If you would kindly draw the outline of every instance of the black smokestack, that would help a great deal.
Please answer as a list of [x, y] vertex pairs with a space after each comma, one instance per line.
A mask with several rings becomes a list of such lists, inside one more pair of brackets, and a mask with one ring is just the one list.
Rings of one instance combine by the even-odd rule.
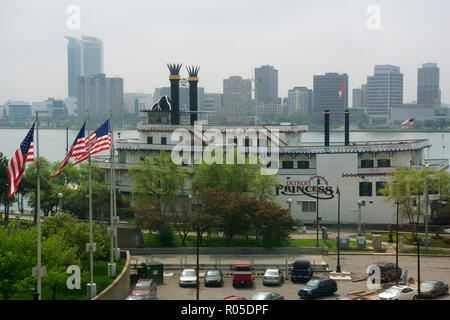
[[179, 101], [179, 87], [180, 77], [179, 72], [181, 68], [182, 64], [167, 64], [168, 68], [169, 68], [170, 74], [169, 79], [171, 83], [171, 99], [172, 103], [171, 116], [171, 124], [178, 125], [180, 124]]
[[187, 67], [187, 70], [189, 75], [188, 79], [189, 83], [190, 103], [190, 124], [193, 125], [198, 119], [198, 92], [197, 88], [199, 79], [198, 76], [199, 66], [193, 66], [191, 67]]
[[349, 139], [349, 111], [348, 109], [344, 111], [345, 121], [345, 146], [348, 146], [350, 144]]
[[329, 118], [330, 114], [329, 110], [325, 110], [324, 113], [324, 132], [325, 142], [325, 146], [329, 146]]

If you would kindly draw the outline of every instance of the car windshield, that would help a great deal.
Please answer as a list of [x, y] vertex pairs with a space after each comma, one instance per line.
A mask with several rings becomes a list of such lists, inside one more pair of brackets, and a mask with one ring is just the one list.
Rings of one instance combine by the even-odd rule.
[[266, 275], [273, 276], [279, 275], [278, 274], [278, 272], [276, 271], [268, 271], [267, 270]]
[[196, 276], [196, 272], [194, 271], [183, 271], [181, 275], [181, 276], [188, 277], [194, 277]]
[[421, 287], [430, 288], [434, 288], [435, 284], [432, 282], [423, 282], [421, 285]]
[[397, 294], [401, 292], [401, 288], [398, 288], [392, 287], [388, 289], [385, 292], [393, 294]]
[[267, 296], [267, 294], [263, 293], [258, 293], [254, 295], [251, 299], [252, 300], [265, 300]]
[[235, 271], [251, 271], [249, 267], [243, 266], [239, 266], [235, 268]]
[[309, 280], [306, 284], [307, 286], [314, 287], [318, 287], [320, 282], [319, 280]]
[[301, 261], [299, 262], [295, 262], [293, 266], [294, 269], [308, 269], [310, 266], [309, 262]]
[[212, 270], [214, 271], [208, 271], [206, 275], [209, 276], [220, 277], [221, 273], [220, 275], [220, 271], [216, 270]]
[[150, 290], [150, 288], [149, 284], [138, 283], [135, 288], [135, 290]]

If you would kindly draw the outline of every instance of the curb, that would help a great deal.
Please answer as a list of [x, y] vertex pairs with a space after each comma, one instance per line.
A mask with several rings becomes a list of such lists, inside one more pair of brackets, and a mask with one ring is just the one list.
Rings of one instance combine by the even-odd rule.
[[[394, 253], [359, 253], [345, 252], [341, 252], [340, 255], [379, 255], [392, 256], [396, 256], [396, 254]], [[450, 258], [450, 254], [423, 254], [423, 253], [419, 256], [424, 257], [443, 257]], [[408, 256], [417, 257], [417, 254], [407, 253], [399, 253], [398, 256]], [[330, 253], [329, 251], [328, 256], [332, 255], [336, 255], [338, 254], [334, 252]]]

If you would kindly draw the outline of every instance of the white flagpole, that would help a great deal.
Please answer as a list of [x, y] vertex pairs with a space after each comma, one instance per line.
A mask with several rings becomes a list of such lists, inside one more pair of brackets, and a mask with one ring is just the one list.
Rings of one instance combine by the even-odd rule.
[[115, 192], [114, 187], [114, 181], [113, 177], [114, 173], [114, 158], [113, 141], [112, 118], [112, 108], [110, 111], [110, 120], [109, 124], [110, 128], [110, 137], [111, 141], [110, 152], [110, 231], [109, 229], [110, 235], [110, 262], [108, 265], [108, 277], [115, 277], [116, 270], [116, 266], [114, 262], [114, 230], [115, 232], [114, 225], [114, 196]]
[[38, 113], [36, 110], [36, 157], [37, 179], [37, 185], [36, 198], [37, 204], [36, 208], [37, 222], [37, 268], [35, 274], [37, 277], [37, 288], [38, 300], [42, 300], [42, 283], [41, 279], [44, 274], [41, 264], [41, 228], [40, 205], [40, 173], [39, 150], [39, 130], [38, 132], [39, 124]]
[[87, 119], [88, 127], [88, 164], [89, 170], [88, 168], [89, 174], [89, 233], [89, 244], [87, 244], [87, 251], [89, 251], [90, 259], [90, 283], [86, 286], [88, 286], [88, 298], [91, 299], [96, 296], [96, 285], [93, 278], [93, 254], [96, 248], [96, 244], [93, 241], [93, 232], [92, 209], [92, 192], [91, 161], [91, 157], [90, 152], [91, 148], [90, 125], [90, 115], [89, 110], [87, 110], [88, 116], [88, 121]]

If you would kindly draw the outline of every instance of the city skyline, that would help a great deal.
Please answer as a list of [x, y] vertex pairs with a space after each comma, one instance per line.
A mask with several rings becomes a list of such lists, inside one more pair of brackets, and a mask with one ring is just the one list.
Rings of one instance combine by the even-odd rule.
[[[107, 77], [124, 77], [124, 92], [153, 92], [154, 88], [167, 86], [166, 62], [201, 65], [200, 84], [207, 92], [223, 92], [222, 80], [238, 74], [245, 79], [253, 78], [254, 68], [269, 64], [279, 70], [279, 97], [287, 97], [288, 90], [296, 86], [313, 87], [313, 76], [330, 72], [349, 74], [349, 89], [360, 87], [372, 72], [374, 64], [390, 64], [399, 66], [404, 74], [404, 102], [417, 101], [417, 70], [424, 63], [437, 63], [441, 70], [442, 103], [449, 103], [449, 79], [450, 58], [445, 56], [450, 44], [433, 38], [431, 30], [448, 27], [443, 8], [450, 8], [450, 4], [444, 1], [423, 4], [415, 1], [392, 3], [377, 0], [381, 16], [380, 30], [372, 30], [367, 27], [367, 8], [375, 3], [367, 1], [354, 2], [350, 5], [343, 5], [342, 1], [328, 2], [322, 5], [305, 1], [288, 1], [281, 7], [270, 1], [255, 9], [252, 1], [241, 4], [241, 10], [233, 11], [236, 1], [219, 6], [200, 1], [190, 5], [180, 2], [143, 4], [130, 3], [130, 10], [134, 10], [137, 16], [134, 20], [124, 15], [123, 23], [113, 24], [121, 15], [121, 6], [113, 3], [79, 1], [77, 4], [81, 10], [81, 30], [69, 30], [66, 25], [69, 15], [66, 11], [72, 3], [65, 1], [31, 7], [27, 1], [16, 3], [8, 1], [1, 3], [0, 23], [5, 26], [1, 32], [3, 40], [0, 82], [0, 104], [8, 101], [39, 101], [48, 97], [65, 98], [67, 94], [67, 40], [63, 37], [87, 35], [102, 39], [104, 46], [104, 63]], [[174, 11], [175, 22], [170, 26], [163, 24], [157, 14], [141, 23], [146, 8], [158, 12], [168, 11], [174, 3], [178, 10]], [[198, 19], [193, 23], [187, 13], [198, 10]], [[421, 24], [408, 24], [412, 17], [421, 17]], [[268, 46], [265, 40], [268, 35], [277, 40]], [[301, 45], [291, 42], [293, 34], [297, 36]], [[189, 42], [197, 50], [183, 50]], [[401, 7], [408, 4], [408, 15], [403, 13]], [[419, 41], [409, 40], [412, 33]], [[283, 19], [268, 20], [279, 15]], [[107, 13], [100, 14], [107, 7]], [[400, 38], [404, 41], [392, 42]]]

